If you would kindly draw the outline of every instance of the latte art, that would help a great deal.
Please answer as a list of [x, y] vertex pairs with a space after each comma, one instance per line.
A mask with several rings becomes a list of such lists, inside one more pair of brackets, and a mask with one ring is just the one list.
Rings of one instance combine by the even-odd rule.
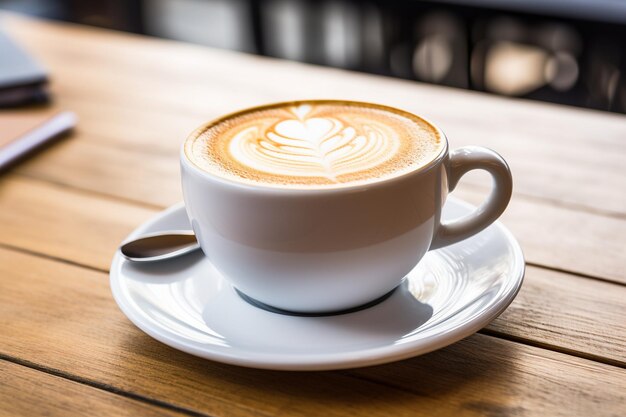
[[234, 134], [229, 149], [233, 157], [242, 164], [253, 169], [277, 175], [304, 177], [324, 177], [333, 182], [339, 182], [339, 175], [362, 171], [379, 165], [392, 158], [399, 148], [400, 143], [396, 133], [385, 125], [372, 120], [359, 121], [354, 119], [352, 126], [335, 117], [319, 117], [311, 116], [311, 105], [301, 105], [287, 110], [293, 114], [293, 119], [282, 120], [265, 130], [256, 125]]
[[272, 105], [249, 110], [221, 119], [200, 129], [190, 136], [185, 144], [185, 154], [199, 168], [227, 179], [248, 183], [294, 187], [332, 187], [370, 182], [403, 174], [426, 164], [439, 154], [443, 146], [437, 130], [421, 118], [398, 110], [363, 103], [332, 101], [313, 101]]

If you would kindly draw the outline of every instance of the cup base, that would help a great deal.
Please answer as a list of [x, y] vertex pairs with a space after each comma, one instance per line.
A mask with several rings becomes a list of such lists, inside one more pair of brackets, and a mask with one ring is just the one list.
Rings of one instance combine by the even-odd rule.
[[301, 312], [282, 309], [261, 302], [247, 295], [236, 288], [234, 288], [237, 294], [246, 302], [253, 306], [273, 313], [291, 316], [304, 317], [320, 317], [341, 315], [360, 311], [371, 307], [380, 303], [390, 297], [398, 287], [396, 287], [382, 296], [364, 304], [346, 309], [320, 312]]

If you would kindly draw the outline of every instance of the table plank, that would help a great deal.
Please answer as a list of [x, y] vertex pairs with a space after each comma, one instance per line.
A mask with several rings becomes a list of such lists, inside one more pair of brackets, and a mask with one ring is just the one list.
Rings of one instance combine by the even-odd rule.
[[144, 208], [115, 200], [96, 197], [90, 194], [78, 193], [69, 189], [38, 181], [21, 179], [15, 180], [8, 178], [0, 182], [0, 243], [29, 251], [107, 271], [113, 255], [120, 243], [135, 227], [155, 214], [157, 210]]
[[29, 177], [133, 201], [137, 203], [165, 207], [181, 200], [182, 194], [180, 185], [179, 162], [177, 155], [146, 154], [131, 148], [124, 149], [111, 147], [101, 143], [85, 141], [72, 137], [56, 144], [37, 156], [21, 163], [14, 171]]
[[[168, 115], [175, 114], [176, 130], [164, 130], [166, 135], [145, 134], [133, 127], [124, 135], [115, 132], [116, 140], [143, 146], [146, 154], [155, 142], [162, 141], [176, 150], [183, 137], [177, 132], [181, 113], [193, 115], [194, 124], [185, 129], [185, 134], [194, 127], [200, 115], [208, 118], [234, 109], [271, 101], [304, 97], [337, 97], [374, 101], [396, 106], [425, 115], [440, 124], [448, 133], [453, 147], [469, 143], [491, 146], [501, 152], [511, 164], [516, 182], [516, 192], [619, 216], [626, 214], [626, 195], [615, 191], [623, 188], [624, 174], [620, 168], [626, 151], [626, 118], [618, 115], [503, 98], [338, 70], [285, 62], [172, 42], [160, 41], [95, 29], [4, 16], [9, 31], [42, 59], [56, 76], [54, 90], [62, 103], [64, 98], [93, 103], [89, 109], [76, 101], [71, 106], [84, 119], [85, 131], [96, 131], [95, 125], [89, 126], [94, 109], [93, 102], [101, 105], [98, 120], [106, 120], [108, 126], [136, 126], [135, 118], [140, 111], [150, 113], [139, 118], [144, 121], [152, 116], [152, 126], [164, 126], [169, 123]], [[105, 136], [107, 147], [112, 140], [102, 127], [95, 138]]]
[[55, 376], [0, 359], [0, 416], [22, 417], [46, 416], [50, 417], [83, 416], [146, 416], [163, 417], [184, 416], [184, 414], [134, 400], [102, 390]]
[[626, 367], [626, 322], [623, 317], [626, 310], [626, 287], [528, 266], [523, 286], [513, 303], [486, 330], [488, 334], [494, 333], [535, 345], [546, 347]]
[[199, 359], [167, 347], [143, 334], [130, 323], [115, 306], [109, 292], [106, 274], [0, 248], [0, 332], [5, 336], [0, 341], [0, 353], [90, 381], [98, 381], [113, 388], [146, 398], [156, 398], [186, 409], [213, 415], [307, 415], [313, 410], [322, 415], [432, 415], [432, 410], [449, 415], [484, 415], [486, 410], [516, 411], [525, 415], [570, 415], [574, 411], [583, 415], [597, 415], [600, 403], [603, 415], [619, 415], [626, 404], [626, 370], [620, 368], [483, 335], [476, 335], [443, 350], [399, 363], [348, 372], [324, 372], [310, 373], [267, 371], [240, 368]]
[[[531, 263], [570, 272], [587, 275], [626, 284], [626, 265], [624, 258], [626, 243], [626, 220], [580, 211], [575, 209], [545, 204], [517, 195], [513, 197], [509, 205], [500, 220], [511, 231], [522, 246], [526, 260]], [[476, 205], [482, 204], [487, 191], [460, 185], [453, 195]]]
[[[157, 209], [144, 208], [123, 202], [105, 199], [38, 181], [21, 178], [6, 178], [0, 185], [0, 244], [84, 265], [104, 271], [108, 270], [112, 255], [121, 241], [139, 224], [157, 213]], [[626, 287], [532, 267], [527, 270], [525, 283], [518, 297], [502, 317], [488, 328], [505, 336], [606, 361], [626, 365], [626, 325], [622, 317], [626, 307]], [[529, 214], [522, 206], [521, 216]], [[522, 235], [532, 237], [537, 233], [526, 233]], [[547, 218], [559, 220], [558, 214]]]

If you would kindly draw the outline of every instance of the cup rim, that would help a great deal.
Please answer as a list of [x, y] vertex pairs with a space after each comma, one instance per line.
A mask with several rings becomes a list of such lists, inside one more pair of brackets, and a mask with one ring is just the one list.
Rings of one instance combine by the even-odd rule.
[[[446, 134], [435, 124], [425, 117], [390, 106], [370, 102], [351, 100], [325, 99], [303, 99], [268, 103], [261, 105], [249, 107], [228, 113], [204, 123], [192, 131], [184, 140], [180, 149], [180, 157], [181, 163], [198, 174], [223, 186], [234, 188], [248, 192], [257, 192], [275, 194], [282, 194], [313, 195], [343, 193], [388, 186], [394, 183], [399, 182], [411, 176], [420, 174], [431, 169], [439, 164], [447, 156], [449, 146]], [[261, 184], [238, 181], [213, 174], [201, 168], [193, 162], [186, 153], [186, 143], [192, 138], [196, 138], [210, 127], [221, 122], [240, 115], [254, 111], [283, 106], [305, 104], [305, 103], [318, 102], [336, 104], [344, 103], [375, 107], [412, 118], [417, 118], [431, 126], [443, 141], [439, 153], [426, 163], [414, 169], [399, 175], [386, 178], [367, 183], [349, 184], [330, 187], [286, 187], [280, 184]]]

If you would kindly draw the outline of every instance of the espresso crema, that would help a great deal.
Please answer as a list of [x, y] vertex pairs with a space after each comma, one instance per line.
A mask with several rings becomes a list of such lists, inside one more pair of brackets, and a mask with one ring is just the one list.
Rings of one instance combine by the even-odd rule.
[[224, 117], [197, 130], [185, 142], [184, 151], [188, 159], [199, 168], [220, 177], [249, 184], [270, 185], [298, 188], [327, 188], [370, 183], [401, 175], [426, 165], [441, 153], [445, 142], [436, 128], [426, 121], [412, 114], [383, 106], [355, 102], [333, 101], [305, 101], [270, 105], [247, 110]]

